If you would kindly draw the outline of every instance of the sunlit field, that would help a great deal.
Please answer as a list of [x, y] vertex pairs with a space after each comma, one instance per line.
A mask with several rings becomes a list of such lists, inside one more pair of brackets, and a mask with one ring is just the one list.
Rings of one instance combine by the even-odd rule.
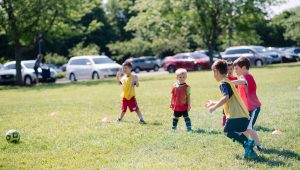
[[[258, 88], [258, 96], [262, 103], [262, 109], [255, 128], [260, 136], [263, 146], [267, 148], [266, 152], [258, 154], [256, 159], [247, 160], [243, 159], [243, 148], [237, 143], [233, 142], [222, 134], [222, 128], [221, 124], [222, 110], [219, 109], [211, 115], [203, 106], [207, 99], [218, 99], [220, 95], [218, 84], [213, 77], [211, 71], [189, 72], [187, 82], [191, 87], [192, 108], [190, 114], [194, 132], [186, 132], [184, 120], [180, 118], [178, 131], [171, 131], [172, 117], [172, 112], [169, 108], [171, 87], [176, 80], [174, 74], [140, 78], [140, 87], [136, 89], [138, 103], [147, 124], [140, 126], [136, 114], [127, 112], [123, 122], [117, 123], [121, 103], [120, 98], [121, 87], [117, 85], [114, 79], [66, 84], [46, 84], [30, 87], [14, 87], [0, 86], [0, 169], [271, 169], [300, 169], [300, 63], [270, 65], [263, 68], [254, 68], [250, 70], [256, 80]], [[21, 134], [21, 140], [19, 144], [6, 143], [5, 134], [9, 129], [17, 129]], [[281, 130], [283, 135], [272, 135], [273, 130]], [[107, 116], [108, 122], [101, 121]]]

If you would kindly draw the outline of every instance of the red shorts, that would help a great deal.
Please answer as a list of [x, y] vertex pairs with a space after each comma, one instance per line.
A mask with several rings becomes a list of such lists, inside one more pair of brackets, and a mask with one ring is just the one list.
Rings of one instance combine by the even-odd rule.
[[129, 100], [128, 100], [124, 98], [122, 100], [122, 112], [126, 112], [128, 106], [131, 113], [132, 112], [138, 110], [138, 107], [135, 97], [133, 97]]

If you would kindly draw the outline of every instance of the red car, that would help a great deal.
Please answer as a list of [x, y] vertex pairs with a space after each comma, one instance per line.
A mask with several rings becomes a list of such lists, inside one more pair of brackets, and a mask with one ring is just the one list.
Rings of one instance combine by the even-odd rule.
[[163, 62], [162, 66], [164, 69], [170, 73], [176, 72], [175, 71], [179, 68], [184, 68], [188, 70], [189, 71], [199, 71], [203, 69], [208, 69], [209, 67], [209, 57], [202, 53], [196, 52], [192, 53], [180, 53], [173, 56], [167, 57]]

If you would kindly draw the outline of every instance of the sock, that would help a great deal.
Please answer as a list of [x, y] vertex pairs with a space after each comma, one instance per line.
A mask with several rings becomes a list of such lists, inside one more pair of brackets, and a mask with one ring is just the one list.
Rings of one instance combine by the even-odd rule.
[[238, 133], [232, 132], [228, 132], [227, 137], [231, 138], [231, 140], [232, 138], [234, 143], [235, 139], [237, 141], [244, 146], [244, 145], [248, 140], [248, 138], [243, 134], [239, 135]]
[[190, 130], [191, 130], [192, 127], [190, 118], [189, 117], [185, 117], [184, 119], [186, 124], [187, 129]]
[[179, 119], [173, 118], [173, 125], [172, 129], [176, 129], [177, 128], [178, 120]]

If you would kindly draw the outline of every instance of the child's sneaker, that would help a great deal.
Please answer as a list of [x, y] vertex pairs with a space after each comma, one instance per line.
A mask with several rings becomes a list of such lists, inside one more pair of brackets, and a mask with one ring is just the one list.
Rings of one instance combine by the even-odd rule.
[[142, 118], [139, 122], [139, 124], [146, 124], [146, 123]]
[[255, 141], [253, 140], [248, 140], [244, 145], [245, 150], [244, 153], [244, 158], [249, 158], [253, 153], [254, 152], [256, 154], [253, 149], [253, 148], [255, 145]]
[[247, 158], [253, 159], [253, 158], [257, 157], [257, 153], [253, 150], [251, 151], [250, 152]]
[[117, 122], [121, 122], [121, 119], [119, 118], [115, 121]]

